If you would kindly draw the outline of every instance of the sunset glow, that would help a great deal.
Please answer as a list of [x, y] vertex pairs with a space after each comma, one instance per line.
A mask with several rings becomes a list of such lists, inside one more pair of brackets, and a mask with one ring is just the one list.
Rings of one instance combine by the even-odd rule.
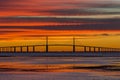
[[80, 0], [56, 0], [58, 1], [52, 0], [43, 0], [45, 1], [37, 0], [0, 0], [0, 46], [5, 46], [14, 45], [13, 41], [14, 42], [16, 42], [15, 45], [22, 45], [27, 44], [25, 45], [34, 44], [39, 44], [38, 41], [40, 41], [40, 37], [44, 35], [72, 35], [76, 35], [80, 37], [83, 42], [82, 44], [85, 45], [108, 46], [106, 47], [120, 47], [119, 42], [120, 44], [120, 14], [119, 7], [120, 1], [116, 0], [84, 0], [86, 1]]

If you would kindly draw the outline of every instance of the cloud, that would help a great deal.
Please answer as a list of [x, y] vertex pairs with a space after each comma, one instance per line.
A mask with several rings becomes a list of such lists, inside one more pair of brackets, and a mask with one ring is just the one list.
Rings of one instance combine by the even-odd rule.
[[[75, 0], [0, 0], [0, 29], [1, 39], [5, 39], [1, 37], [5, 35], [8, 37], [16, 37], [23, 34], [30, 34], [28, 35], [34, 34], [50, 34], [50, 31], [58, 31], [57, 33], [58, 35], [60, 30], [62, 35], [63, 34], [62, 31], [70, 31], [84, 30], [117, 30], [115, 31], [120, 30], [120, 10], [119, 12], [120, 5], [120, 1], [118, 0]], [[106, 33], [108, 34], [100, 34], [103, 36], [110, 36], [110, 34]], [[36, 37], [39, 35], [35, 35], [32, 37]], [[34, 32], [38, 30], [38, 33], [36, 33]], [[11, 29], [13, 31], [8, 31]], [[78, 34], [82, 34], [80, 33], [75, 33]], [[71, 32], [68, 32], [68, 33], [69, 34]], [[52, 33], [53, 34], [57, 32]], [[7, 30], [2, 30], [5, 29]], [[18, 30], [13, 30], [16, 29]], [[28, 31], [30, 30], [31, 32]], [[44, 31], [46, 32], [41, 32]]]
[[90, 23], [95, 22], [93, 23], [98, 22], [119, 22], [120, 18], [120, 15], [103, 15], [99, 16], [93, 15], [95, 16], [22, 16], [8, 17], [1, 17], [0, 19], [0, 23], [7, 22], [5, 23], [19, 22], [64, 22], [62, 23], [67, 22], [73, 23], [76, 22], [80, 23], [78, 22], [92, 22]]
[[6, 26], [0, 27], [1, 29], [5, 29], [3, 28], [8, 29], [35, 29], [39, 30], [37, 29], [44, 30], [120, 30], [119, 24], [120, 25], [119, 23], [116, 24], [112, 23], [114, 24], [109, 23], [107, 24], [90, 24], [76, 25], [59, 25], [53, 26], [55, 25], [51, 26]]
[[[68, 18], [70, 17], [9, 17], [5, 18], [0, 18], [0, 29], [5, 29], [3, 28], [8, 29], [35, 29], [50, 30], [120, 30], [120, 22], [119, 24], [120, 19], [115, 17], [111, 18], [88, 18], [90, 17], [86, 18], [88, 17], [82, 18], [74, 17]], [[32, 24], [34, 25], [29, 25], [25, 26], [24, 24]], [[16, 24], [16, 26], [11, 25], [13, 24]], [[3, 26], [2, 24], [4, 23], [5, 25]], [[6, 26], [5, 26], [6, 24], [10, 24]], [[36, 25], [37, 24], [39, 25]]]
[[[120, 14], [119, 10], [120, 6], [120, 2], [119, 1], [103, 0], [105, 1], [97, 0], [84, 0], [86, 1], [78, 0], [71, 0], [67, 1], [63, 0], [58, 1], [50, 0], [46, 0], [42, 1], [38, 0], [0, 0], [0, 11], [1, 9], [0, 13], [8, 13], [6, 12], [10, 11], [9, 15], [16, 12], [16, 16], [17, 14], [19, 15], [21, 16], [22, 15], [36, 15], [34, 16], [39, 15], [50, 15], [48, 16], [53, 15], [92, 15], [109, 14]], [[3, 14], [1, 15], [7, 16], [7, 14]], [[108, 10], [109, 8], [109, 12], [106, 12], [106, 10]], [[21, 15], [19, 13], [19, 12], [23, 13]], [[117, 10], [115, 12], [115, 9], [119, 9]]]
[[25, 31], [9, 31], [5, 30], [7, 31], [3, 30], [5, 31], [0, 31], [0, 35], [3, 34], [15, 33], [23, 32]]

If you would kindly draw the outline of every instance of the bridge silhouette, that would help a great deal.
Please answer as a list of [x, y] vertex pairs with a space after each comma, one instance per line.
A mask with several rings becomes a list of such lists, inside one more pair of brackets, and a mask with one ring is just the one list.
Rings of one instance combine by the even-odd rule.
[[[91, 46], [82, 45], [76, 44], [76, 37], [74, 36], [72, 36], [72, 44], [55, 44], [57, 43], [53, 44], [49, 44], [49, 37], [51, 36], [43, 36], [41, 37], [45, 37], [45, 44], [41, 45], [43, 44], [39, 45], [32, 45], [18, 46], [10, 46], [0, 47], [0, 53], [46, 53], [57, 52], [55, 53], [60, 52], [64, 52], [68, 53], [66, 52], [73, 53], [100, 53], [111, 52], [109, 53], [116, 52], [120, 52], [120, 48], [113, 48], [105, 47]], [[68, 51], [50, 51], [49, 48], [50, 46], [61, 47], [72, 47], [72, 50]], [[36, 51], [36, 47], [40, 47], [43, 46], [45, 47], [45, 51], [41, 51], [41, 49], [37, 50]], [[82, 50], [76, 50], [76, 48], [79, 49], [80, 48], [81, 49], [82, 47]], [[20, 48], [19, 49], [19, 50], [16, 49]]]

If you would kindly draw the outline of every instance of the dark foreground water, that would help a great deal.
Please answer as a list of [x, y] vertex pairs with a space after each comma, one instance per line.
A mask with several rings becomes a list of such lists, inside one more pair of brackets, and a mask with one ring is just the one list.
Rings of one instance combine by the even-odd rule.
[[120, 80], [120, 58], [118, 57], [0, 57], [0, 80]]

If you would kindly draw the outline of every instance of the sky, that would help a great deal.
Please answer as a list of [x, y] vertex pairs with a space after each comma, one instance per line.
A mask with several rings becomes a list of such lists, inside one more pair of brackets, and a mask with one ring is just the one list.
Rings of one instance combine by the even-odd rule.
[[[119, 43], [120, 39], [120, 0], [0, 0], [0, 36], [1, 46], [4, 46], [3, 42], [9, 42], [5, 44], [9, 45], [12, 41], [18, 41], [22, 40], [24, 43], [24, 40], [34, 40], [32, 41], [39, 40], [40, 35], [79, 35], [83, 38], [86, 38], [82, 41], [85, 41], [89, 39], [89, 41], [94, 41], [95, 38], [98, 43], [94, 45], [100, 44], [97, 46], [105, 46], [106, 44], [101, 45], [104, 40], [107, 45], [111, 47], [113, 44], [112, 44], [107, 43], [110, 40], [114, 43], [114, 47], [120, 47]], [[100, 37], [100, 40], [97, 39]], [[88, 44], [91, 45], [93, 44]]]

